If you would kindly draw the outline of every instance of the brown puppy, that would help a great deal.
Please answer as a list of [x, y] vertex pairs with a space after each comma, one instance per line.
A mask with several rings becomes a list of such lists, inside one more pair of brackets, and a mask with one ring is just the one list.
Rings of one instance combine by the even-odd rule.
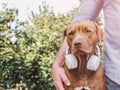
[[69, 53], [75, 56], [78, 64], [76, 68], [72, 69], [69, 69], [66, 64], [65, 62], [64, 67], [64, 69], [66, 74], [69, 79], [71, 84], [70, 86], [66, 86], [64, 85], [65, 90], [106, 90], [105, 79], [104, 71], [102, 63], [100, 63], [96, 71], [88, 70], [87, 68], [87, 64], [89, 60], [90, 57], [96, 53], [96, 46], [98, 42], [103, 36], [103, 32], [98, 26], [98, 25], [93, 22], [89, 21], [79, 21], [77, 22], [73, 22], [72, 24], [68, 25], [64, 32], [64, 36], [67, 38], [67, 42], [69, 47]]

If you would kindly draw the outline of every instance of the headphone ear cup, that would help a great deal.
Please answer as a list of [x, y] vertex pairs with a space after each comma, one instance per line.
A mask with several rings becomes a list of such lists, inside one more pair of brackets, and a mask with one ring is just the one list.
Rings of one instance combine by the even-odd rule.
[[76, 57], [72, 54], [69, 54], [65, 56], [65, 60], [66, 58], [65, 62], [68, 68], [69, 69], [73, 69], [77, 68], [78, 64]]
[[98, 56], [94, 55], [92, 55], [88, 61], [87, 64], [87, 69], [92, 71], [96, 71], [100, 64], [100, 58]]

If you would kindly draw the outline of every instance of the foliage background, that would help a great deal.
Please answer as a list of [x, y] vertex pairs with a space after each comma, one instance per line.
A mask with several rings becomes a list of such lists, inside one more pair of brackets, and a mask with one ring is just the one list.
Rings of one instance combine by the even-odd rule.
[[[33, 25], [29, 25], [29, 21], [24, 22], [20, 22], [17, 18], [18, 12], [17, 8], [11, 8], [13, 9], [6, 8], [5, 7], [3, 11], [0, 11], [0, 85], [0, 89], [15, 90], [55, 90], [55, 89], [52, 78], [51, 77], [51, 66], [57, 52], [59, 48], [62, 33], [64, 29], [71, 21], [73, 16], [77, 10], [79, 8], [76, 8], [70, 12], [66, 15], [58, 14], [60, 15], [56, 16], [55, 15], [52, 10], [50, 10], [48, 6], [44, 6], [44, 7], [39, 6], [39, 10], [40, 14], [36, 14], [32, 12], [32, 18], [29, 19], [32, 24]], [[13, 24], [15, 24], [14, 26], [13, 28]]]
[[[51, 75], [51, 66], [57, 52], [59, 48], [61, 39], [62, 37], [62, 33], [66, 26], [71, 22], [73, 17], [78, 10], [79, 7], [75, 8], [66, 15], [59, 14], [56, 16], [51, 9], [50, 10], [48, 6], [39, 6], [39, 14], [38, 14], [31, 12], [33, 17], [29, 18], [29, 21], [21, 22], [17, 18], [18, 13], [18, 9], [16, 8], [8, 9], [10, 8], [3, 8], [3, 11], [0, 11], [0, 90], [5, 90], [3, 89], [10, 90], [55, 90], [54, 84]], [[29, 24], [31, 21], [32, 25]], [[101, 19], [99, 18], [98, 22]]]

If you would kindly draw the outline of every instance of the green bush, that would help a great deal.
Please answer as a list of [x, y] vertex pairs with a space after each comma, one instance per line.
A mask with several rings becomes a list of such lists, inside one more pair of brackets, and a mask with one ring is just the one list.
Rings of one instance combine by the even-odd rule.
[[[60, 46], [60, 41], [62, 37], [62, 34], [66, 26], [71, 22], [72, 18], [75, 13], [77, 9], [75, 9], [66, 15], [61, 15], [60, 13], [57, 17], [53, 12], [53, 11], [48, 9], [48, 7], [39, 7], [40, 14], [34, 14], [32, 11], [32, 16], [29, 21], [30, 22], [19, 22], [16, 18], [18, 10], [16, 9], [6, 9], [6, 11], [0, 11], [0, 87], [2, 87], [6, 89], [17, 88], [22, 88], [22, 90], [55, 90], [55, 89], [51, 75], [51, 69], [52, 63], [58, 50]], [[14, 23], [12, 22], [14, 22], [18, 23], [14, 30], [8, 23]], [[17, 39], [15, 41], [13, 40], [12, 42], [11, 38]], [[29, 24], [31, 21], [32, 25], [30, 26]], [[21, 25], [23, 27], [25, 27], [20, 29]]]
[[[52, 10], [48, 10], [48, 7], [40, 7], [40, 14], [36, 14], [32, 13], [32, 18], [30, 19], [33, 25], [31, 26], [30, 27], [29, 22], [26, 22], [22, 23], [18, 21], [18, 26], [13, 30], [6, 24], [12, 21], [15, 21], [15, 18], [14, 13], [12, 14], [13, 13], [8, 14], [4, 13], [1, 16], [7, 15], [6, 16], [10, 18], [5, 19], [7, 18], [2, 17], [0, 23], [1, 27], [0, 32], [4, 34], [0, 34], [0, 79], [0, 87], [4, 87], [5, 89], [9, 89], [17, 87], [18, 83], [22, 89], [29, 90], [55, 90], [52, 78], [51, 77], [51, 66], [57, 52], [59, 48], [63, 30], [70, 22], [72, 18], [74, 12], [71, 12], [65, 16], [60, 14], [56, 17]], [[17, 27], [22, 26], [24, 25], [25, 30], [17, 30]], [[13, 33], [16, 38], [17, 41], [13, 42], [11, 40]], [[12, 20], [11, 20], [10, 15], [14, 17]], [[7, 26], [6, 28], [7, 29], [3, 29], [4, 26]], [[6, 35], [5, 32], [9, 32]]]
[[38, 37], [34, 39], [36, 39], [36, 43], [35, 47], [38, 47], [38, 52], [36, 54], [39, 56], [38, 61], [40, 62], [38, 62], [40, 66], [39, 69], [40, 67], [40, 71], [39, 75], [40, 73], [39, 89], [42, 90], [54, 90], [54, 87], [53, 82], [51, 76], [51, 66], [56, 54], [58, 50], [60, 45], [60, 41], [62, 36], [62, 33], [66, 26], [67, 25], [70, 23], [72, 16], [70, 17], [69, 15], [71, 14], [66, 15], [68, 16], [60, 15], [57, 17], [56, 18], [54, 14], [51, 10], [51, 12], [47, 11], [46, 6], [45, 8], [44, 6], [43, 11], [40, 12], [43, 14], [37, 15], [33, 14], [33, 16], [31, 20], [32, 21], [34, 26], [32, 27], [27, 28], [26, 33], [28, 34], [28, 32], [31, 33], [30, 37], [35, 38], [33, 37]]

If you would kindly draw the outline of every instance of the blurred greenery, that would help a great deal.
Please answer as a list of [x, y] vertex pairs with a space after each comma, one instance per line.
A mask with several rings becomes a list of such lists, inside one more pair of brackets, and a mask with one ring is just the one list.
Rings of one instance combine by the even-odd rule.
[[32, 12], [32, 17], [28, 20], [30, 21], [21, 22], [17, 19], [18, 11], [16, 8], [11, 9], [5, 8], [4, 8], [3, 12], [1, 9], [0, 14], [0, 87], [1, 87], [5, 89], [11, 90], [15, 89], [16, 90], [20, 90], [17, 88], [21, 88], [21, 90], [55, 90], [55, 89], [52, 78], [51, 77], [51, 66], [57, 52], [59, 48], [63, 30], [71, 21], [73, 16], [77, 10], [79, 8], [76, 8], [70, 12], [66, 15], [59, 14], [56, 16], [51, 9], [50, 10], [48, 6], [42, 6], [44, 7], [39, 6], [39, 12], [41, 13], [37, 14]]
[[8, 9], [7, 7], [0, 11], [0, 90], [3, 88], [9, 90], [55, 90], [54, 84], [51, 75], [51, 69], [52, 63], [59, 48], [62, 35], [62, 33], [67, 25], [71, 22], [72, 18], [75, 14], [79, 8], [75, 8], [71, 11], [65, 15], [61, 14], [55, 15], [51, 9], [50, 10], [48, 6], [39, 6], [39, 14], [38, 14], [31, 12], [33, 17], [29, 18], [29, 21], [22, 22], [17, 19], [18, 12], [17, 8]]

